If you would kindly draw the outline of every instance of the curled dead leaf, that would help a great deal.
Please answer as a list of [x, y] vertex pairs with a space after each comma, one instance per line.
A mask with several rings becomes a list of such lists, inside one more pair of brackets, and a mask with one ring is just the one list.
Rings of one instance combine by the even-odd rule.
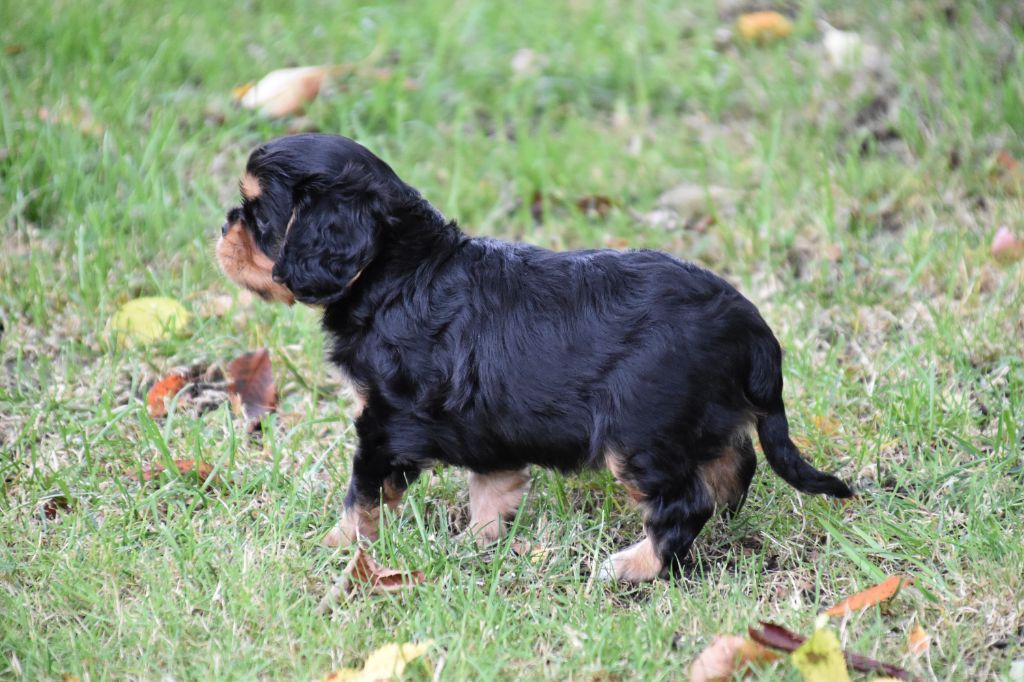
[[912, 579], [897, 575], [893, 575], [877, 585], [850, 596], [824, 612], [830, 616], [843, 616], [849, 612], [858, 611], [878, 604], [891, 598], [902, 588], [912, 584]]
[[326, 77], [338, 71], [342, 67], [326, 65], [328, 66], [305, 66], [272, 71], [257, 82], [237, 87], [232, 91], [232, 95], [245, 109], [258, 110], [268, 116], [276, 118], [301, 113], [307, 104], [313, 101], [319, 93]]
[[380, 594], [404, 590], [425, 582], [425, 574], [418, 570], [404, 572], [380, 566], [362, 547], [357, 547], [356, 552], [343, 571], [341, 578], [324, 597], [316, 609], [317, 614], [323, 614], [329, 612], [340, 597], [351, 598], [365, 587], [365, 592], [371, 594]]
[[751, 665], [766, 664], [778, 659], [778, 655], [761, 645], [747, 638], [730, 635], [717, 635], [693, 662], [690, 669], [690, 682], [714, 682], [731, 679], [732, 675]]
[[367, 553], [360, 547], [342, 574], [347, 580], [350, 586], [361, 584], [369, 585], [371, 593], [381, 593], [404, 589], [425, 582], [425, 574], [421, 571], [404, 572], [382, 567]]
[[265, 348], [243, 354], [230, 361], [227, 366], [227, 373], [230, 379], [227, 389], [233, 404], [247, 421], [249, 430], [254, 431], [260, 428], [260, 421], [263, 415], [276, 411], [277, 407], [277, 398], [269, 350]]

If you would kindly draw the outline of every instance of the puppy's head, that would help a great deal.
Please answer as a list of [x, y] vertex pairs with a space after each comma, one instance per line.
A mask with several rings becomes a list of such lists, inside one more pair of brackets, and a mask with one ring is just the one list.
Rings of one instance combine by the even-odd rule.
[[327, 304], [342, 298], [349, 287], [374, 258], [389, 228], [399, 222], [403, 206], [420, 198], [417, 192], [401, 181], [387, 164], [350, 139], [332, 135], [302, 134], [274, 140], [252, 151], [240, 183], [241, 205], [229, 209], [216, 250], [219, 265], [229, 278], [266, 299], [288, 303]]

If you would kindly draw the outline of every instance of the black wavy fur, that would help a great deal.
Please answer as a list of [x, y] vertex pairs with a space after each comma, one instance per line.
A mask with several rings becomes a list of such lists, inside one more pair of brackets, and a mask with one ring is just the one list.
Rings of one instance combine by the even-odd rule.
[[[333, 341], [330, 357], [364, 392], [367, 406], [356, 422], [359, 441], [346, 504], [377, 505], [385, 480], [402, 489], [432, 463], [447, 463], [483, 473], [535, 465], [567, 471], [602, 465], [608, 449], [623, 454], [626, 475], [646, 499], [646, 527], [666, 567], [678, 565], [715, 506], [699, 479], [699, 466], [717, 458], [753, 420], [773, 471], [799, 490], [845, 498], [853, 494], [845, 483], [808, 465], [790, 439], [782, 399], [781, 348], [757, 309], [724, 280], [702, 268], [656, 251], [591, 250], [563, 252], [465, 235], [373, 154], [348, 138], [307, 133], [272, 141], [254, 152], [246, 169], [260, 180], [261, 196], [240, 209], [259, 246], [275, 261], [274, 278], [289, 288], [300, 302], [323, 306], [323, 326]], [[738, 446], [744, 454], [743, 490], [753, 475], [754, 455], [748, 439]]]

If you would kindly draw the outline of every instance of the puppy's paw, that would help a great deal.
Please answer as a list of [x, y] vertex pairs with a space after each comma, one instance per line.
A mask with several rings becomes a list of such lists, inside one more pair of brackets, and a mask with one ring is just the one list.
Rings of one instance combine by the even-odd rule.
[[480, 548], [486, 547], [497, 541], [503, 534], [504, 526], [501, 520], [496, 520], [485, 524], [477, 523], [473, 523], [468, 527], [458, 536], [461, 541], [467, 541], [471, 539]]
[[653, 581], [661, 574], [662, 562], [658, 557], [650, 540], [646, 538], [640, 542], [609, 557], [598, 569], [596, 576], [599, 580], [638, 583]]
[[350, 546], [353, 542], [354, 538], [350, 537], [345, 531], [340, 524], [330, 530], [324, 537], [321, 542], [322, 546], [333, 548]]

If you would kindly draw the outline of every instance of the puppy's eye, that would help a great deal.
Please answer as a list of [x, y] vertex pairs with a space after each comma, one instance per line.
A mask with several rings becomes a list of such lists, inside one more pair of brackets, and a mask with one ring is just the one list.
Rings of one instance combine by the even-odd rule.
[[241, 217], [241, 210], [238, 208], [233, 208], [228, 211], [226, 218], [229, 225], [235, 223], [239, 221]]

